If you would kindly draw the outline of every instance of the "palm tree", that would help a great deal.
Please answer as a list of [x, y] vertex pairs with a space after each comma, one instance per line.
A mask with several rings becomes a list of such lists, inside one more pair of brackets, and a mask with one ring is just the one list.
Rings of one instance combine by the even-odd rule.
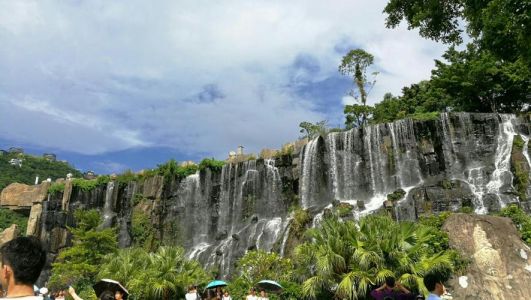
[[433, 229], [410, 222], [395, 222], [388, 217], [372, 215], [364, 218], [357, 223], [350, 221], [343, 221], [334, 216], [324, 220], [321, 227], [308, 230], [307, 237], [311, 240], [299, 246], [296, 250], [296, 257], [299, 264], [308, 267], [311, 275], [303, 282], [303, 292], [308, 298], [315, 299], [324, 293], [329, 294], [338, 299], [365, 299], [371, 287], [381, 284], [388, 276], [397, 277], [406, 287], [426, 291], [422, 281], [424, 274], [431, 272], [444, 272], [453, 268], [452, 258], [449, 252], [434, 253], [430, 248], [429, 242], [433, 235]]
[[111, 278], [119, 281], [126, 286], [131, 293], [130, 299], [160, 299], [165, 300], [184, 296], [185, 287], [191, 284], [198, 284], [206, 282], [208, 278], [205, 271], [197, 261], [189, 260], [185, 257], [184, 250], [179, 247], [165, 246], [167, 247], [161, 247], [154, 253], [148, 253], [143, 248], [127, 249], [121, 249], [117, 255], [108, 256], [99, 273], [99, 278]]

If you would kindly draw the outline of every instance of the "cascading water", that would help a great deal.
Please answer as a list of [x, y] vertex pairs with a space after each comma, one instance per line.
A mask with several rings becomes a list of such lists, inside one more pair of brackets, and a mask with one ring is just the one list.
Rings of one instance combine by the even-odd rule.
[[105, 200], [103, 210], [103, 217], [102, 228], [110, 228], [113, 224], [113, 217], [115, 216], [114, 209], [114, 199], [113, 199], [115, 183], [114, 181], [110, 181], [107, 183], [107, 187], [105, 195]]
[[301, 206], [305, 209], [309, 207], [313, 204], [313, 180], [316, 176], [317, 170], [316, 166], [318, 138], [316, 138], [308, 142], [304, 147], [302, 161], [300, 193], [301, 201]]
[[497, 146], [495, 158], [495, 169], [491, 176], [491, 180], [487, 185], [487, 192], [497, 195], [501, 205], [504, 206], [507, 204], [507, 199], [503, 195], [505, 186], [512, 186], [513, 176], [510, 169], [510, 156], [512, 148], [514, 136], [516, 134], [514, 129], [513, 122], [516, 116], [512, 115], [500, 114], [501, 122], [499, 128], [499, 132], [497, 142]]

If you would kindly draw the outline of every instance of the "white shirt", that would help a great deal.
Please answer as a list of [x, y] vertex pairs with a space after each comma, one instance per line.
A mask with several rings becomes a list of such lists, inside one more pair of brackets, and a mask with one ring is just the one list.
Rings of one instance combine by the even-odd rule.
[[198, 298], [197, 292], [192, 292], [194, 293], [188, 293], [185, 295], [185, 299], [188, 300], [196, 300], [201, 298], [199, 296]]
[[258, 300], [258, 297], [257, 296], [249, 295], [246, 297], [246, 300]]
[[257, 300], [269, 300], [269, 298], [267, 297], [257, 297]]

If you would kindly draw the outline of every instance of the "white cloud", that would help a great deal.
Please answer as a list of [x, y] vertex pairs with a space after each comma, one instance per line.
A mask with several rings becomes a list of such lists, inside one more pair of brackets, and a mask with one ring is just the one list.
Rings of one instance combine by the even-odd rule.
[[[263, 147], [275, 147], [297, 137], [299, 121], [316, 121], [330, 117], [316, 110], [315, 99], [300, 98], [287, 85], [299, 81], [319, 81], [337, 74], [337, 66], [343, 53], [334, 50], [338, 44], [351, 44], [364, 48], [375, 55], [377, 68], [381, 71], [371, 97], [372, 103], [386, 92], [400, 93], [401, 87], [428, 77], [434, 59], [440, 56], [444, 47], [420, 38], [417, 33], [402, 28], [393, 30], [385, 29], [382, 11], [386, 1], [218, 1], [189, 1], [147, 1], [111, 2], [107, 1], [65, 2], [33, 1], [0, 1], [0, 86], [4, 94], [0, 99], [0, 114], [0, 135], [36, 144], [84, 153], [100, 153], [144, 145], [169, 146], [188, 153], [203, 152], [221, 155], [241, 143], [254, 152]], [[320, 65], [310, 74], [303, 71], [293, 72], [291, 66], [300, 53], [311, 56]], [[205, 103], [196, 100], [206, 85], [215, 85], [224, 97]], [[346, 103], [349, 99], [338, 97], [337, 103]], [[58, 137], [48, 137], [49, 132], [54, 132]]]

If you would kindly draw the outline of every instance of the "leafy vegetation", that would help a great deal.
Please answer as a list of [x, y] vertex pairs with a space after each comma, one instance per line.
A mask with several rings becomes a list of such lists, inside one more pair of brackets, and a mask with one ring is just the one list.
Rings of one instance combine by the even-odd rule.
[[189, 260], [185, 257], [183, 248], [165, 246], [167, 247], [159, 247], [156, 252], [149, 252], [141, 248], [120, 249], [116, 254], [107, 255], [103, 260], [97, 278], [113, 278], [123, 283], [132, 295], [128, 298], [133, 300], [140, 299], [166, 300], [167, 299], [183, 299], [186, 292], [186, 287], [192, 284], [203, 285], [207, 283], [208, 278], [207, 274], [198, 262], [193, 260]]
[[301, 122], [299, 125], [300, 129], [300, 133], [304, 134], [303, 135], [302, 138], [307, 138], [310, 140], [315, 138], [319, 136], [319, 135], [323, 136], [324, 135], [328, 132], [327, 129], [328, 128], [326, 119], [318, 122], [314, 124], [309, 122]]
[[517, 228], [521, 236], [522, 240], [531, 246], [531, 216], [525, 213], [521, 208], [514, 204], [511, 204], [500, 211], [499, 215], [510, 218], [513, 222]]
[[58, 193], [62, 193], [64, 192], [65, 184], [63, 183], [53, 182], [49, 187], [47, 193], [53, 195]]
[[217, 159], [211, 158], [205, 158], [200, 162], [199, 167], [200, 170], [203, 170], [207, 168], [213, 171], [221, 171], [222, 167], [225, 165], [225, 161], [215, 160]]
[[20, 233], [25, 234], [26, 232], [28, 217], [15, 211], [3, 208], [0, 208], [0, 232], [11, 226], [13, 224], [17, 224], [19, 231], [20, 229]]
[[150, 251], [155, 250], [159, 245], [155, 235], [155, 229], [151, 223], [150, 218], [146, 213], [139, 209], [135, 208], [133, 212], [131, 223], [131, 233], [134, 245], [137, 247], [143, 247], [144, 250]]
[[76, 178], [72, 179], [72, 186], [86, 192], [94, 189], [99, 186], [105, 185], [106, 184], [110, 181], [110, 177], [108, 176], [98, 176], [96, 179], [88, 180], [81, 178]]
[[52, 275], [50, 278], [48, 286], [52, 289], [65, 289], [70, 285], [74, 285], [83, 299], [95, 298], [93, 292], [92, 287], [93, 281], [99, 271], [102, 262], [106, 255], [113, 255], [117, 250], [117, 238], [114, 229], [107, 229], [99, 230], [98, 227], [101, 222], [101, 217], [97, 210], [76, 210], [74, 213], [77, 226], [68, 228], [72, 235], [72, 246], [65, 249], [60, 252], [57, 259], [52, 265]]
[[[0, 191], [8, 185], [15, 182], [27, 184], [34, 184], [36, 176], [39, 176], [40, 180], [43, 180], [47, 178], [54, 180], [58, 178], [65, 178], [67, 173], [71, 173], [76, 177], [80, 177], [81, 173], [73, 167], [67, 163], [56, 161], [52, 162], [40, 157], [29, 155], [8, 154], [2, 155], [0, 153]], [[21, 167], [12, 165], [9, 163], [11, 159], [22, 159], [22, 163]]]
[[[301, 299], [302, 297], [300, 286], [293, 281], [295, 272], [293, 262], [288, 258], [283, 258], [275, 253], [270, 253], [260, 250], [247, 252], [242, 258], [238, 260], [236, 272], [238, 275], [231, 283], [228, 287], [233, 299], [244, 299], [251, 287], [255, 287], [258, 281], [265, 279], [275, 280], [288, 289], [283, 294], [283, 299]], [[270, 300], [279, 299], [277, 295], [269, 295]]]
[[302, 286], [304, 296], [313, 299], [335, 298], [346, 299], [363, 299], [367, 297], [370, 289], [382, 283], [387, 276], [395, 276], [402, 284], [410, 289], [427, 293], [422, 281], [424, 274], [435, 272], [447, 278], [454, 269], [454, 254], [446, 249], [438, 252], [432, 243], [438, 236], [437, 230], [432, 227], [410, 222], [403, 222], [397, 223], [388, 217], [372, 215], [361, 219], [358, 224], [352, 221], [343, 221], [333, 216], [324, 219], [320, 228], [312, 228], [307, 231], [307, 237], [311, 240], [297, 247], [296, 252], [296, 262], [305, 268], [308, 275]]
[[297, 206], [293, 208], [293, 218], [291, 226], [291, 230], [295, 236], [299, 236], [302, 235], [306, 227], [311, 221], [312, 219], [308, 211], [301, 208]]

